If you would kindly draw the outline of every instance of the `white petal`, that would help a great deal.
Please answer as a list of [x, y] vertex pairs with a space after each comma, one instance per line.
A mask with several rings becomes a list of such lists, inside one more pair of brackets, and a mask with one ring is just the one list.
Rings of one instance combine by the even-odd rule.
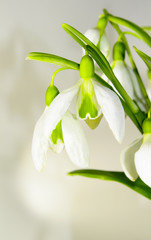
[[106, 33], [105, 31], [101, 38], [100, 45], [100, 49], [101, 51], [108, 60], [109, 60], [110, 56], [110, 43]]
[[113, 71], [115, 75], [123, 87], [131, 98], [133, 99], [135, 98], [134, 95], [133, 85], [132, 85], [130, 73], [129, 72], [124, 61], [119, 60], [115, 62], [113, 69]]
[[[45, 110], [45, 111], [37, 122], [34, 131], [32, 145], [32, 155], [35, 165], [36, 169], [40, 171], [42, 170], [46, 162], [46, 156], [47, 150], [50, 144], [50, 136], [52, 132], [55, 128], [57, 124], [61, 119], [63, 115], [67, 110], [72, 100], [76, 94], [78, 90], [80, 83], [78, 82], [75, 86], [60, 93], [53, 101], [48, 108], [47, 106]], [[56, 149], [56, 151], [62, 150], [60, 149]], [[56, 146], [59, 147], [59, 146], [60, 145]]]
[[121, 142], [124, 136], [125, 130], [125, 114], [121, 103], [117, 95], [111, 90], [103, 86], [99, 85], [95, 82], [93, 82], [94, 84], [95, 91], [98, 102], [99, 106], [100, 105], [102, 112], [108, 123], [117, 141]]
[[[93, 29], [88, 29], [85, 33], [84, 35], [95, 45], [97, 45], [99, 40], [100, 34], [100, 30], [96, 28], [91, 28]], [[82, 47], [83, 56], [85, 53], [85, 51]], [[96, 67], [96, 64], [95, 65]]]
[[100, 37], [100, 30], [98, 28], [94, 28], [92, 29], [88, 29], [84, 35], [95, 45], [97, 45]]
[[132, 82], [134, 91], [134, 98], [136, 101], [141, 110], [147, 113], [146, 104], [142, 93], [139, 86], [137, 78], [133, 70], [134, 69], [131, 69], [128, 65], [127, 68], [131, 77]]
[[138, 139], [136, 140], [123, 150], [120, 157], [121, 161], [121, 165], [123, 170], [128, 178], [132, 181], [135, 181], [137, 179], [138, 175], [136, 171], [136, 169], [134, 161], [134, 157], [135, 153], [140, 147], [142, 143], [142, 139]]
[[68, 111], [63, 117], [62, 122], [62, 126], [64, 142], [66, 151], [69, 157], [74, 164], [80, 167], [87, 167], [89, 162], [89, 150], [88, 146], [87, 141], [82, 128], [79, 121], [74, 118]]
[[131, 69], [128, 65], [127, 68], [130, 74], [132, 82], [134, 89], [136, 95], [137, 93], [138, 98], [141, 98], [139, 99], [143, 98], [143, 96], [139, 86], [137, 78], [133, 70], [134, 69]]
[[57, 95], [57, 96], [53, 101], [48, 108], [47, 114], [46, 114], [44, 122], [44, 132], [45, 136], [49, 137], [59, 121], [60, 121], [62, 117], [69, 107], [75, 95], [77, 94], [79, 86], [80, 86], [81, 82], [79, 82], [71, 88], [64, 91]]
[[143, 141], [142, 145], [138, 151], [136, 152], [135, 157], [135, 163], [136, 169], [138, 174], [144, 183], [145, 182], [150, 188], [151, 186], [151, 134], [145, 134], [143, 138]]
[[49, 146], [52, 151], [58, 154], [62, 152], [60, 151], [62, 151], [64, 147], [64, 143], [59, 139], [57, 140], [57, 144], [53, 144], [50, 138]]
[[35, 126], [33, 135], [32, 144], [32, 156], [35, 166], [38, 171], [41, 171], [43, 168], [46, 162], [46, 155], [48, 147], [48, 138], [45, 137], [43, 132], [44, 126], [44, 120], [47, 113], [48, 108], [46, 107], [44, 112], [40, 118], [37, 122]]

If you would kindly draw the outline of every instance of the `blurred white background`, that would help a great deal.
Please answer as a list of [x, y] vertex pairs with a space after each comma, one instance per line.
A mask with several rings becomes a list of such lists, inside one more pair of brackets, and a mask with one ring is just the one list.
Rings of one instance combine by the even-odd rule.
[[[49, 84], [51, 76], [56, 67], [47, 63], [28, 61], [24, 61], [29, 51], [41, 51], [60, 55], [79, 62], [81, 55], [81, 48], [61, 29], [61, 23], [65, 22], [74, 26], [82, 32], [94, 26], [104, 7], [114, 14], [126, 18], [141, 25], [149, 25], [151, 21], [150, 11], [151, 7], [151, 0], [113, 0], [86, 1], [74, 0], [28, 0], [24, 1], [20, 0], [0, 0], [0, 107], [1, 111], [0, 138], [1, 143], [0, 160], [0, 239], [5, 240], [97, 240], [127, 239], [132, 240], [151, 240], [151, 202], [138, 194], [117, 183], [107, 182], [79, 177], [67, 177], [67, 172], [76, 169], [67, 156], [65, 151], [58, 156], [49, 151], [47, 165], [43, 173], [36, 172], [31, 157], [31, 142], [34, 125], [41, 114], [45, 106], [44, 98], [46, 89]], [[127, 118], [126, 123], [126, 135], [122, 144], [118, 145], [103, 118], [98, 128], [92, 132], [85, 124], [84, 127], [90, 147], [91, 157], [90, 168], [113, 170], [121, 170], [120, 163], [120, 151], [128, 144], [139, 136], [139, 132]], [[60, 90], [71, 85], [79, 78], [79, 74], [73, 71], [67, 71], [56, 76], [56, 83]], [[140, 48], [149, 51], [145, 44], [130, 37], [130, 42]], [[139, 69], [144, 81], [147, 81], [144, 63], [138, 60]], [[114, 44], [117, 36], [113, 30], [109, 29], [108, 33]]]

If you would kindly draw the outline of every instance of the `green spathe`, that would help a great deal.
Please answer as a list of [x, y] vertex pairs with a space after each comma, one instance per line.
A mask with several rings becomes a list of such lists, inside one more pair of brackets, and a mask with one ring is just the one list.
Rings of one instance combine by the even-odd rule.
[[47, 106], [49, 106], [54, 99], [59, 93], [59, 91], [54, 85], [52, 86], [50, 85], [47, 89], [45, 96], [45, 101]]

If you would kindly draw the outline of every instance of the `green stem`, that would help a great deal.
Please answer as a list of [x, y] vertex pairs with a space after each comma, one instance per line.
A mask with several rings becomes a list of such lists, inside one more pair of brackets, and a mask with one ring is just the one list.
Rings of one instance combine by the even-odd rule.
[[146, 42], [151, 48], [151, 38], [147, 32], [146, 32], [140, 27], [134, 23], [130, 21], [123, 18], [117, 17], [112, 15], [108, 13], [107, 12], [106, 16], [108, 19], [110, 21], [114, 23], [122, 25], [132, 30], [137, 33], [144, 42]]
[[124, 31], [123, 33], [121, 30], [121, 34], [120, 32], [118, 40], [120, 41], [123, 37], [123, 35], [127, 35], [125, 34], [131, 35], [139, 39], [141, 39], [138, 35], [132, 32]]
[[60, 68], [55, 71], [52, 76], [51, 80], [51, 84], [49, 85], [53, 86], [54, 85], [54, 81], [56, 74], [60, 72], [61, 71], [66, 70], [71, 68], [64, 67], [62, 68]]

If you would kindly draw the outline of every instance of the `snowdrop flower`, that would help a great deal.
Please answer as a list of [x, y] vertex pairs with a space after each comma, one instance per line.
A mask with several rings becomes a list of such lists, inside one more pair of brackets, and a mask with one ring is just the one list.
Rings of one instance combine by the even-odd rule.
[[120, 142], [122, 141], [124, 135], [125, 127], [124, 111], [120, 101], [117, 95], [111, 90], [106, 87], [103, 86], [95, 81], [93, 77], [94, 77], [94, 65], [93, 61], [91, 57], [87, 55], [86, 55], [81, 59], [80, 68], [80, 74], [81, 78], [79, 82], [80, 84], [78, 91], [77, 98], [77, 114], [78, 118], [86, 120], [89, 120], [90, 122], [95, 120], [97, 122], [99, 118], [103, 114], [109, 125], [116, 139]]
[[70, 90], [66, 90], [60, 93], [55, 86], [51, 86], [47, 89], [46, 96], [46, 102], [47, 106], [44, 111], [44, 112], [36, 124], [34, 131], [32, 143], [32, 155], [36, 169], [39, 171], [43, 170], [46, 162], [46, 156], [48, 148], [50, 148], [57, 153], [61, 152], [64, 146], [69, 157], [73, 163], [80, 167], [87, 167], [89, 162], [89, 151], [87, 141], [81, 126], [78, 120], [67, 110], [74, 96], [78, 92], [77, 86]]
[[[131, 98], [136, 101], [142, 111], [146, 112], [145, 102], [141, 91], [139, 86], [137, 78], [133, 70], [124, 62], [125, 56], [125, 47], [123, 43], [121, 42], [116, 42], [113, 49], [113, 58], [114, 60], [112, 64], [112, 68], [115, 75], [123, 87]], [[111, 84], [114, 89], [115, 89], [113, 85]]]
[[144, 121], [143, 126], [143, 133], [144, 131], [143, 137], [139, 139], [134, 141], [131, 145], [124, 149], [122, 153], [121, 154], [121, 163], [123, 170], [128, 178], [132, 181], [134, 181], [137, 179], [138, 175], [142, 180], [145, 183], [150, 187], [151, 187], [151, 119], [149, 118]]

